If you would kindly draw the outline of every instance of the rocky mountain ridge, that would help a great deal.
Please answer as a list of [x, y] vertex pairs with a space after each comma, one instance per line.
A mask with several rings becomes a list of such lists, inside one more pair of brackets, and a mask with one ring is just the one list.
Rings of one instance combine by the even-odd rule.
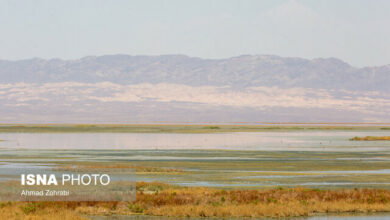
[[365, 91], [372, 90], [386, 92], [390, 92], [390, 65], [373, 67], [356, 68], [336, 58], [321, 58], [309, 60], [300, 58], [284, 57], [269, 55], [245, 55], [224, 59], [204, 59], [179, 55], [143, 56], [117, 55], [107, 55], [103, 56], [90, 56], [75, 60], [51, 59], [47, 60], [38, 58], [16, 61], [10, 61], [0, 60], [0, 83], [7, 83], [23, 82], [30, 83], [65, 82], [83, 82], [94, 83], [107, 81], [120, 84], [157, 83], [167, 83], [182, 84], [194, 86], [208, 85], [219, 86], [229, 86], [233, 88], [243, 88], [259, 86], [277, 86], [283, 88], [304, 87], [302, 88], [361, 90]]

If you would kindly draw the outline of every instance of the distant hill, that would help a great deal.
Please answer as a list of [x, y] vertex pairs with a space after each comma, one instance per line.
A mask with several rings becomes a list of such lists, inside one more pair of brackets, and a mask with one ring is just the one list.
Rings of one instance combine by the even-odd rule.
[[0, 61], [0, 83], [24, 82], [29, 83], [62, 82], [68, 81], [77, 82], [87, 82], [91, 83], [107, 81], [120, 84], [155, 83], [170, 83], [190, 85], [194, 86], [207, 85], [230, 86], [236, 88], [241, 88], [257, 86], [277, 86], [283, 88], [301, 87], [309, 88], [363, 90], [390, 91], [390, 65], [375, 67], [356, 68], [336, 58], [316, 59], [311, 60], [299, 58], [293, 58], [268, 55], [246, 55], [225, 59], [202, 59], [181, 55], [143, 56], [115, 55], [95, 56], [86, 57], [76, 60], [70, 60], [52, 59], [48, 60], [40, 59], [34, 59], [15, 61]]
[[45, 59], [34, 59], [15, 61], [0, 61], [0, 123], [53, 123], [144, 123], [189, 122], [194, 123], [217, 122], [364, 122], [390, 122], [390, 65], [385, 66], [357, 68], [335, 58], [308, 59], [283, 57], [267, 55], [246, 55], [224, 59], [202, 59], [179, 55], [146, 56], [108, 55], [106, 56], [91, 56], [76, 60]]

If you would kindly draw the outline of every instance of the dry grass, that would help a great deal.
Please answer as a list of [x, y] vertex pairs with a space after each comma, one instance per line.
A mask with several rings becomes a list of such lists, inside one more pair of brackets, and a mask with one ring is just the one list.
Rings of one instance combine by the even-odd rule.
[[352, 141], [390, 141], [390, 136], [368, 136], [364, 137], [356, 137], [349, 139]]
[[87, 215], [132, 215], [136, 214], [177, 217], [273, 217], [308, 216], [320, 213], [347, 213], [390, 212], [390, 191], [375, 189], [360, 189], [326, 190], [299, 188], [285, 189], [281, 188], [266, 190], [228, 190], [198, 187], [181, 187], [157, 183], [151, 183], [139, 182], [137, 186], [137, 200], [133, 202], [24, 202], [0, 203], [0, 215], [6, 219], [82, 219]]
[[82, 216], [74, 210], [61, 208], [59, 205], [48, 206], [43, 203], [39, 203], [35, 202], [36, 203], [28, 202], [30, 203], [22, 202], [8, 202], [6, 203], [0, 203], [0, 219], [4, 219], [27, 220], [84, 220], [88, 218]]
[[[141, 189], [137, 195], [137, 201], [132, 205], [137, 205], [142, 210], [144, 214], [167, 216], [194, 217], [276, 217], [299, 216], [309, 216], [318, 213], [366, 212], [383, 212], [390, 211], [390, 191], [386, 190], [370, 189], [326, 190], [307, 189], [303, 188], [262, 190], [227, 190], [204, 188], [200, 188], [178, 188], [174, 189], [170, 188], [152, 193], [148, 190], [144, 193]], [[151, 188], [147, 184], [146, 189]]]

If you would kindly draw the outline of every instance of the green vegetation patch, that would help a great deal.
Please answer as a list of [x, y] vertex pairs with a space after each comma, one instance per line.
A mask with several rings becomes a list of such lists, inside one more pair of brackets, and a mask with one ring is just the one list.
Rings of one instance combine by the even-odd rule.
[[356, 137], [349, 139], [352, 141], [390, 141], [390, 136], [368, 136], [364, 137]]

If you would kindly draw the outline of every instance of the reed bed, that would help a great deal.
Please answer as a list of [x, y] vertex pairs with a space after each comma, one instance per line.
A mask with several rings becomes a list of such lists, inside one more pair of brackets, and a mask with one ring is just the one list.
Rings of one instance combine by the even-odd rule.
[[130, 207], [138, 206], [137, 210], [142, 210], [142, 213], [152, 215], [186, 217], [278, 217], [309, 216], [318, 213], [370, 212], [383, 212], [390, 211], [390, 191], [386, 190], [370, 189], [319, 190], [319, 189], [296, 188], [286, 189], [281, 188], [266, 190], [227, 190], [204, 188], [181, 188], [175, 189], [169, 188], [161, 191], [157, 190], [152, 193], [148, 185], [145, 187], [147, 193], [141, 190], [137, 194], [137, 201]]
[[64, 208], [61, 204], [57, 204], [46, 202], [48, 203], [38, 202], [4, 202], [0, 204], [0, 219], [5, 219], [10, 220], [14, 219], [19, 220], [86, 220], [90, 218], [81, 215], [73, 209]]
[[368, 136], [364, 137], [356, 137], [349, 139], [352, 141], [390, 141], [390, 136]]
[[361, 213], [390, 212], [390, 191], [379, 189], [358, 189], [326, 190], [302, 188], [279, 188], [264, 190], [229, 190], [199, 187], [182, 187], [158, 183], [152, 183], [138, 182], [137, 187], [137, 200], [132, 202], [6, 202], [0, 203], [0, 215], [6, 219], [83, 219], [90, 215], [148, 215], [174, 217], [285, 217], [310, 216], [322, 213]]

